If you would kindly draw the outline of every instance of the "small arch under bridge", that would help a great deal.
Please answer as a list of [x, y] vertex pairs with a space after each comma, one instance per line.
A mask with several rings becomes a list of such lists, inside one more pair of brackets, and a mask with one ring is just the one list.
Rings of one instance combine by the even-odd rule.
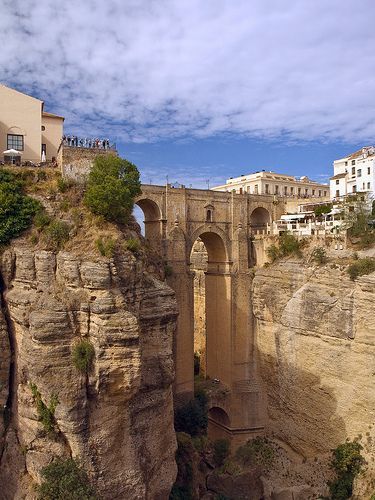
[[251, 287], [251, 274], [248, 270], [256, 263], [257, 253], [261, 252], [262, 236], [267, 234], [273, 221], [279, 219], [285, 209], [284, 202], [269, 195], [253, 195], [166, 186], [142, 185], [142, 193], [135, 202], [143, 210], [145, 221], [145, 236], [151, 246], [161, 254], [173, 271], [167, 279], [170, 286], [175, 290], [179, 311], [177, 330], [174, 341], [176, 376], [174, 391], [177, 404], [192, 396], [194, 388], [194, 322], [193, 275], [190, 265], [191, 250], [197, 239], [203, 240], [207, 253], [207, 269], [205, 273], [206, 345], [206, 375], [225, 387], [223, 400], [214, 402], [214, 410], [210, 411], [209, 424], [213, 435], [224, 434], [238, 444], [263, 429], [265, 416], [263, 394], [257, 375], [250, 291]]

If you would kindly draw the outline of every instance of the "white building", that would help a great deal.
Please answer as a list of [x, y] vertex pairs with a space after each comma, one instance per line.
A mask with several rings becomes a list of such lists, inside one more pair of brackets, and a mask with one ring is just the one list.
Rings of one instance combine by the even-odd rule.
[[374, 198], [375, 174], [375, 146], [367, 146], [351, 154], [344, 158], [333, 161], [334, 176], [330, 178], [330, 195], [331, 199], [340, 199], [346, 195], [358, 192], [367, 192], [370, 198]]
[[252, 194], [267, 194], [286, 197], [307, 198], [327, 198], [329, 195], [329, 185], [323, 184], [310, 180], [307, 176], [303, 176], [298, 179], [293, 176], [263, 170], [251, 174], [243, 175], [239, 177], [227, 179], [226, 184], [212, 188], [214, 191], [224, 191], [235, 192], [241, 194], [247, 193]]

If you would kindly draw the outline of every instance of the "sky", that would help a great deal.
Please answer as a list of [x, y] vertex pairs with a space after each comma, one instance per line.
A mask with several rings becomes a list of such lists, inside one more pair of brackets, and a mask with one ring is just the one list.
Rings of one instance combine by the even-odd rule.
[[65, 132], [81, 136], [106, 137], [117, 144], [118, 152], [139, 167], [143, 181], [164, 184], [167, 180], [195, 187], [210, 187], [224, 182], [229, 177], [266, 169], [294, 175], [307, 175], [315, 180], [326, 181], [332, 173], [332, 161], [364, 146], [375, 143], [375, 2], [371, 0], [149, 0], [83, 0], [69, 4], [51, 0], [0, 0], [0, 82], [45, 100], [45, 110], [65, 116]]

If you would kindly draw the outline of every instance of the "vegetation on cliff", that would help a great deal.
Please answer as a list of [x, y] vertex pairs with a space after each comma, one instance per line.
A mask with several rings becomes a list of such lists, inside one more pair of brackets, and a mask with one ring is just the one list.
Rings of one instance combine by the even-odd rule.
[[277, 239], [277, 244], [272, 244], [267, 250], [267, 255], [271, 262], [273, 262], [280, 258], [291, 255], [294, 255], [300, 257], [301, 255], [301, 249], [303, 245], [303, 241], [299, 241], [294, 235], [284, 232]]
[[106, 156], [98, 156], [95, 160], [88, 178], [87, 187], [84, 199], [85, 204], [92, 213], [103, 216], [107, 220], [117, 222], [126, 223], [132, 211], [135, 197], [141, 192], [140, 187], [139, 172], [136, 166], [124, 159], [111, 155]]
[[346, 500], [352, 497], [353, 489], [353, 483], [356, 476], [364, 469], [365, 461], [361, 454], [363, 448], [361, 444], [355, 441], [348, 441], [340, 445], [334, 450], [331, 465], [336, 474], [336, 479], [328, 484], [329, 485], [331, 500]]
[[347, 271], [351, 279], [354, 280], [358, 277], [360, 276], [369, 274], [375, 271], [375, 260], [370, 258], [364, 258], [362, 259], [358, 259], [352, 264], [348, 267]]
[[38, 488], [38, 500], [97, 500], [98, 498], [93, 487], [90, 483], [87, 474], [83, 469], [78, 462], [70, 458], [65, 460], [57, 459], [47, 466], [42, 469], [41, 473], [43, 480], [42, 484]]
[[11, 171], [2, 168], [0, 171], [0, 245], [7, 244], [13, 238], [18, 236], [31, 225], [32, 219], [40, 207], [40, 203], [25, 194], [25, 183], [21, 178]]

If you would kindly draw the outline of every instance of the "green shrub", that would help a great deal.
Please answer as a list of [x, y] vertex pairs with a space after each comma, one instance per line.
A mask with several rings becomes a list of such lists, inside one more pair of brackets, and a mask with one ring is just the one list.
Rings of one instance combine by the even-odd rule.
[[134, 198], [141, 192], [140, 188], [139, 173], [137, 167], [133, 164], [124, 159], [111, 155], [105, 155], [96, 157], [93, 167], [90, 172], [88, 179], [87, 187], [84, 199], [85, 204], [91, 212], [97, 215], [101, 215], [107, 220], [122, 223], [126, 223], [131, 215], [134, 203]]
[[58, 396], [55, 394], [51, 394], [50, 402], [48, 406], [43, 402], [41, 395], [36, 385], [32, 383], [30, 383], [31, 390], [35, 403], [38, 416], [38, 419], [42, 424], [44, 428], [45, 432], [49, 434], [54, 432], [55, 428], [55, 418], [54, 416], [56, 407], [59, 403]]
[[35, 227], [39, 229], [43, 229], [48, 226], [51, 222], [51, 218], [44, 209], [38, 211], [35, 215], [33, 220]]
[[280, 235], [278, 239], [280, 253], [283, 256], [294, 254], [301, 257], [301, 244], [298, 239], [293, 235], [286, 232]]
[[266, 251], [268, 257], [271, 262], [275, 262], [280, 256], [279, 248], [274, 244], [273, 244], [268, 247]]
[[325, 263], [327, 260], [327, 255], [326, 250], [322, 247], [315, 247], [311, 255], [312, 261], [313, 259], [316, 263], [321, 264]]
[[284, 232], [279, 236], [277, 241], [277, 245], [274, 244], [270, 245], [266, 251], [268, 257], [271, 262], [275, 262], [279, 258], [293, 254], [300, 257], [301, 253], [302, 243], [294, 235]]
[[193, 399], [183, 406], [175, 410], [175, 428], [176, 432], [183, 432], [188, 434], [191, 436], [196, 436], [204, 434], [207, 432], [208, 418], [208, 412], [207, 405], [208, 401], [207, 396], [203, 389], [196, 392], [194, 399]]
[[109, 258], [113, 257], [115, 249], [116, 243], [116, 242], [113, 238], [109, 237], [105, 238], [98, 238], [96, 241], [96, 245], [101, 255]]
[[332, 469], [335, 471], [337, 478], [333, 481], [328, 483], [332, 500], [346, 500], [352, 497], [353, 483], [355, 478], [363, 469], [365, 461], [361, 454], [362, 447], [360, 443], [347, 441], [347, 442], [338, 446], [333, 452], [333, 456], [331, 464]]
[[59, 177], [57, 181], [57, 185], [58, 189], [61, 193], [64, 193], [70, 189], [75, 184], [74, 181], [65, 179], [63, 177]]
[[18, 236], [31, 225], [33, 217], [41, 207], [39, 202], [24, 194], [24, 183], [14, 174], [6, 169], [0, 168], [0, 245], [8, 244], [11, 239]]
[[88, 373], [91, 369], [95, 353], [95, 350], [92, 344], [87, 339], [82, 339], [77, 343], [73, 346], [72, 353], [72, 357], [74, 365], [80, 372], [84, 373]]
[[332, 209], [332, 205], [330, 202], [329, 204], [321, 205], [317, 206], [314, 210], [314, 213], [316, 217], [319, 217], [324, 214], [329, 213]]
[[366, 275], [371, 273], [375, 271], [375, 260], [370, 258], [362, 258], [364, 259], [359, 259], [348, 267], [347, 271], [351, 279], [354, 280], [359, 276]]
[[271, 466], [274, 460], [274, 451], [271, 445], [267, 439], [260, 437], [256, 437], [255, 439], [247, 441], [247, 443], [239, 447], [236, 452], [236, 458], [240, 463], [243, 467], [254, 465], [259, 465], [263, 466], [267, 468]]
[[213, 458], [216, 465], [217, 466], [222, 466], [229, 455], [230, 453], [230, 448], [229, 441], [225, 439], [217, 439], [213, 444]]
[[126, 250], [128, 250], [135, 254], [138, 254], [140, 250], [141, 246], [140, 242], [138, 239], [134, 238], [128, 238], [130, 239], [126, 240], [124, 245]]
[[70, 458], [68, 459], [57, 459], [41, 470], [41, 474], [43, 481], [38, 488], [38, 500], [95, 500], [98, 498], [93, 487], [90, 483], [87, 474], [75, 459]]
[[49, 225], [45, 227], [44, 232], [49, 246], [56, 250], [60, 249], [67, 242], [69, 238], [70, 229], [71, 229], [69, 224], [63, 221], [57, 220], [53, 220]]

